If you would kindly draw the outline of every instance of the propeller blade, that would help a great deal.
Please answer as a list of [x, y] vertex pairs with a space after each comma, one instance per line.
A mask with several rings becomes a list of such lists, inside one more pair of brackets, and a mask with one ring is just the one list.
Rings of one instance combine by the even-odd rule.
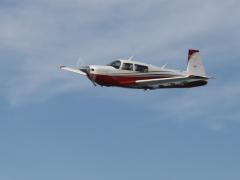
[[86, 67], [87, 65], [85, 59], [84, 61], [84, 57], [83, 59], [80, 55], [76, 63], [76, 67]]

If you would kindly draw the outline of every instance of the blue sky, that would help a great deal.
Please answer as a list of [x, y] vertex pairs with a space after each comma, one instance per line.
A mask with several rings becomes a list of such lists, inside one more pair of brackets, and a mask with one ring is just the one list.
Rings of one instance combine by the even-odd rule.
[[[240, 56], [239, 52], [240, 2], [236, 0], [223, 1], [211, 0], [194, 1], [186, 0], [179, 1], [173, 0], [112, 1], [108, 0], [38, 0], [32, 1], [0, 0], [0, 82], [0, 180], [86, 179], [90, 180], [131, 179], [163, 179], [172, 180], [183, 179], [187, 180], [194, 179], [240, 179], [240, 144], [239, 140], [240, 114], [239, 109], [240, 85], [239, 80]], [[184, 70], [186, 66], [188, 48], [199, 48], [208, 74], [217, 78], [204, 87], [189, 89], [177, 89], [149, 91], [94, 87], [89, 81], [77, 75], [58, 71], [59, 64], [74, 65], [79, 64], [78, 59], [83, 59], [88, 64], [105, 64], [119, 57], [127, 58], [134, 53], [137, 60], [157, 65], [168, 63], [168, 67]]]

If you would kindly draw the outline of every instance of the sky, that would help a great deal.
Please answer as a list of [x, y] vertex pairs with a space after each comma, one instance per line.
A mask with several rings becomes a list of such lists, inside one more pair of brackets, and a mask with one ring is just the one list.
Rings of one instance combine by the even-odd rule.
[[[0, 0], [0, 159], [0, 180], [54, 180], [79, 179], [90, 180], [135, 179], [142, 180], [149, 179], [184, 180], [216, 179], [220, 180], [240, 178], [240, 144], [239, 140], [240, 116], [239, 108], [240, 86], [239, 80], [240, 38], [239, 32], [240, 24], [240, 0], [203, 0], [199, 1], [191, 0], [141, 0], [20, 0]], [[75, 74], [59, 71], [59, 65], [79, 66], [81, 64], [106, 64], [117, 58], [128, 58], [134, 54], [134, 60], [161, 66], [167, 63], [167, 68], [186, 70], [187, 54], [189, 48], [199, 49], [208, 75], [217, 77], [206, 86], [189, 89], [169, 89], [148, 91], [94, 86], [85, 78]]]

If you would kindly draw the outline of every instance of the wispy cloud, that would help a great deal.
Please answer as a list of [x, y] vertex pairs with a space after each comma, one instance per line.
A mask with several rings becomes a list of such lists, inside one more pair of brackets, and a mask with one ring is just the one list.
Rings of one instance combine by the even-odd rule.
[[175, 120], [179, 122], [194, 121], [201, 121], [211, 129], [218, 130], [224, 127], [226, 123], [231, 122], [238, 122], [240, 114], [237, 107], [239, 103], [236, 98], [240, 95], [240, 84], [233, 84], [227, 83], [223, 86], [217, 85], [215, 86], [205, 87], [198, 89], [183, 91], [179, 93], [175, 94], [171, 97], [165, 98], [160, 102], [153, 105], [152, 108], [160, 114], [167, 119]]
[[[236, 0], [224, 1], [205, 1], [197, 2], [188, 0], [178, 1], [173, 0], [169, 1], [164, 0], [160, 1], [139, 1], [135, 0], [131, 1], [89, 0], [71, 0], [31, 1], [25, 0], [23, 1], [13, 1], [3, 4], [0, 9], [0, 51], [2, 55], [1, 61], [5, 64], [1, 67], [2, 92], [11, 104], [18, 104], [26, 101], [41, 101], [59, 93], [86, 88], [91, 88], [86, 80], [80, 81], [79, 77], [60, 72], [57, 68], [59, 64], [75, 65], [79, 55], [83, 56], [87, 62], [100, 64], [105, 63], [121, 56], [126, 57], [136, 51], [138, 59], [159, 65], [168, 62], [170, 67], [184, 69], [187, 49], [191, 47], [196, 47], [201, 49], [207, 65], [207, 69], [212, 75], [216, 74], [222, 77], [213, 85], [201, 90], [180, 92], [160, 103], [154, 103], [153, 108], [162, 113], [171, 111], [179, 120], [190, 119], [209, 116], [217, 122], [233, 118], [238, 115], [236, 110], [223, 116], [218, 115], [219, 110], [217, 104], [224, 104], [220, 107], [226, 109], [233, 108], [236, 104], [235, 99], [239, 94], [239, 83], [227, 82], [227, 77], [221, 74], [233, 73], [230, 68], [240, 66], [237, 60], [240, 36], [238, 34], [240, 23], [238, 19], [240, 3]], [[239, 72], [234, 72], [234, 78], [239, 76]], [[205, 109], [211, 107], [211, 112]]]

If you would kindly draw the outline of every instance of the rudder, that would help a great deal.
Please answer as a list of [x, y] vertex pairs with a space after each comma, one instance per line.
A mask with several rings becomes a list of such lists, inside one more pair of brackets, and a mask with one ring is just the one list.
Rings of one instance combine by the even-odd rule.
[[199, 50], [191, 49], [189, 49], [188, 58], [187, 72], [189, 76], [190, 75], [206, 77], [206, 74], [204, 66], [202, 62], [201, 56], [200, 55]]

